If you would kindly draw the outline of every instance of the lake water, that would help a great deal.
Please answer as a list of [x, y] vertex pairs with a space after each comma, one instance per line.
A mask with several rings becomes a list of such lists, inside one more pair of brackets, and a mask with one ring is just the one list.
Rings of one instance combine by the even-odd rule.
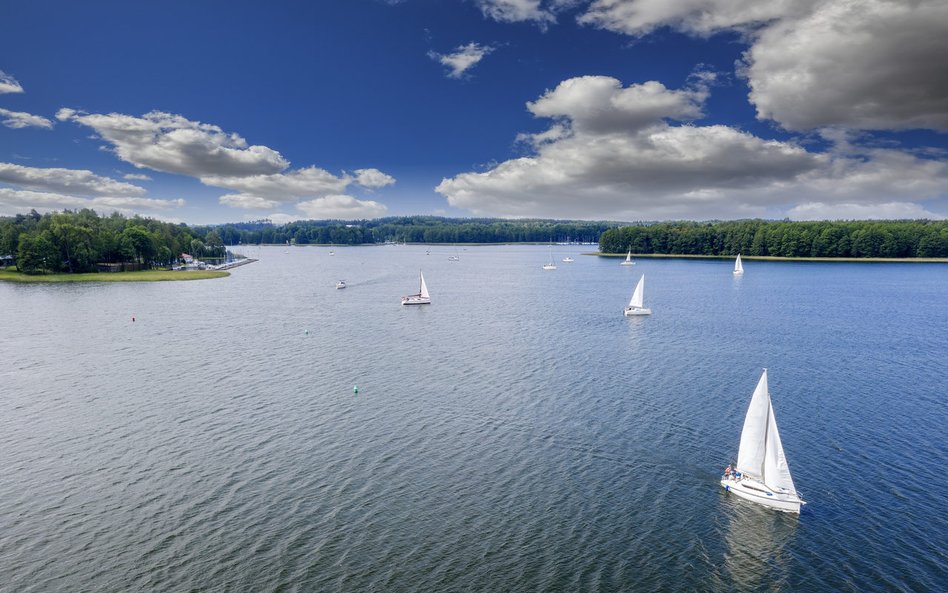
[[[579, 255], [592, 247], [557, 247], [557, 271], [542, 271], [549, 248], [530, 246], [468, 247], [453, 263], [451, 247], [345, 247], [247, 248], [259, 262], [233, 270], [230, 278], [180, 283], [24, 285], [0, 284], [3, 335], [0, 351], [0, 591], [538, 592], [623, 591], [945, 591], [948, 584], [948, 265], [771, 263], [745, 261], [746, 276], [734, 279], [729, 261], [640, 259], [634, 267], [619, 267], [619, 260]], [[794, 481], [808, 503], [799, 517], [769, 511], [725, 493], [717, 483], [722, 469], [736, 457], [743, 417], [762, 368], [767, 366], [777, 419]], [[625, 318], [621, 312], [642, 272], [651, 317]], [[418, 270], [423, 270], [434, 304], [403, 308], [398, 297], [418, 290]]]

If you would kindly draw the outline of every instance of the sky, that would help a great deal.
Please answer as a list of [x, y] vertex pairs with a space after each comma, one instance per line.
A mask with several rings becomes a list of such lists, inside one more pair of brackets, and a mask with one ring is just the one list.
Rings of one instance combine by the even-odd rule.
[[802, 220], [948, 218], [948, 2], [941, 0], [369, 0], [260, 1], [168, 0], [162, 2], [36, 0], [4, 3], [0, 26], [0, 215], [86, 208], [199, 225], [267, 219], [279, 224], [300, 219], [359, 219], [421, 214], [464, 217], [547, 218], [628, 221], [764, 218]]

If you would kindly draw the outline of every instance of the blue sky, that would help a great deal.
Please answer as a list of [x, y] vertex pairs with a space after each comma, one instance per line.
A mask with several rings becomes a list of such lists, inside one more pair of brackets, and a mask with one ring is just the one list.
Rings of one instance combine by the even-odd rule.
[[948, 214], [948, 5], [941, 0], [782, 0], [766, 3], [732, 0], [422, 0], [126, 2], [32, 1], [5, 7], [0, 42], [0, 215], [83, 207], [199, 224], [261, 219], [362, 218], [407, 214], [633, 220], [768, 218], [814, 219], [945, 218]]

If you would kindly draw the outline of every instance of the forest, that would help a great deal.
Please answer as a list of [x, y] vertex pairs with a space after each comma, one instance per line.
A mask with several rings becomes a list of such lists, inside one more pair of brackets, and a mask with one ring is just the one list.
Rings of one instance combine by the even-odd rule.
[[604, 253], [625, 253], [630, 250], [635, 254], [728, 255], [794, 257], [867, 258], [948, 258], [948, 222], [927, 220], [905, 221], [825, 221], [803, 222], [752, 220], [712, 222], [665, 222], [627, 226], [606, 230], [600, 238], [600, 251]]
[[19, 271], [28, 274], [55, 273], [77, 273], [98, 271], [98, 264], [113, 263], [133, 263], [144, 270], [154, 266], [170, 266], [184, 253], [207, 259], [224, 257], [225, 248], [217, 231], [208, 227], [194, 227], [137, 217], [129, 218], [117, 213], [102, 218], [90, 208], [81, 210], [39, 214], [34, 210], [27, 214], [0, 218], [0, 255], [7, 259], [11, 258]]
[[334, 244], [339, 245], [372, 244], [389, 242], [404, 243], [476, 243], [561, 242], [598, 243], [603, 231], [622, 225], [616, 222], [563, 221], [531, 219], [512, 220], [483, 218], [465, 219], [430, 216], [405, 216], [356, 221], [318, 220], [299, 221], [277, 226], [265, 221], [221, 225], [217, 229], [225, 245], [248, 244]]

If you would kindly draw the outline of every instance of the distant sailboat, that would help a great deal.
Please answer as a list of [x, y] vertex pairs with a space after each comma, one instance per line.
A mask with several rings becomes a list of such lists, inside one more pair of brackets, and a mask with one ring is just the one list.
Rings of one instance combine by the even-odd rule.
[[568, 256], [565, 256], [562, 261], [567, 263], [571, 263], [575, 261], [574, 260], [572, 257]]
[[652, 310], [644, 307], [644, 273], [640, 278], [635, 288], [629, 304], [624, 310], [624, 315], [627, 316], [650, 315]]
[[336, 289], [344, 289], [348, 286], [344, 280], [340, 280], [335, 284]]
[[781, 511], [799, 513], [801, 505], [806, 504], [796, 492], [785, 456], [778, 430], [768, 387], [767, 369], [764, 369], [753, 395], [743, 425], [737, 463], [733, 471], [729, 465], [721, 479], [721, 486], [740, 497]]
[[425, 281], [422, 273], [420, 271], [420, 288], [418, 293], [402, 297], [401, 302], [402, 305], [413, 305], [430, 304], [431, 301]]
[[635, 264], [631, 257], [631, 249], [629, 249], [626, 259], [622, 262], [621, 261], [620, 265], [625, 266], [631, 266]]
[[331, 243], [330, 251], [329, 252], [329, 256], [334, 256], [333, 244]]
[[552, 249], [552, 243], [550, 246], [550, 257], [549, 261], [542, 266], [542, 270], [556, 270], [557, 267], [554, 261]]
[[735, 275], [743, 275], [744, 271], [740, 254], [738, 254], [735, 261], [735, 265], [733, 273]]

